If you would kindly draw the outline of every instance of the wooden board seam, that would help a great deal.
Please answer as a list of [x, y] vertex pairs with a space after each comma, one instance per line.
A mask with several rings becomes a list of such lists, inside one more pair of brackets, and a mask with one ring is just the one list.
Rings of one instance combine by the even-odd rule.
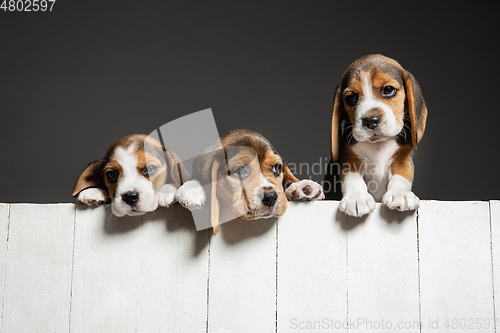
[[275, 333], [279, 332], [278, 331], [278, 239], [279, 241], [278, 234], [278, 221], [276, 221], [275, 225], [276, 225], [275, 229], [276, 237], [276, 269], [275, 280], [276, 278], [275, 285], [276, 288], [275, 293]]
[[211, 233], [209, 233], [208, 246], [207, 275], [207, 297], [206, 316], [206, 333], [209, 333], [209, 311], [210, 291], [210, 265], [211, 245], [211, 241], [212, 237]]
[[496, 331], [496, 325], [497, 317], [496, 319], [495, 298], [495, 290], [494, 269], [494, 265], [493, 248], [492, 217], [491, 199], [489, 202], [489, 212], [490, 240], [490, 244], [491, 266], [492, 287], [493, 307], [493, 314], [494, 318], [493, 325], [495, 333]]
[[71, 319], [72, 313], [73, 293], [73, 287], [74, 267], [75, 249], [76, 221], [76, 205], [74, 205], [73, 226], [73, 245], [72, 249], [71, 268], [71, 273], [70, 290], [70, 294], [69, 315], [69, 319], [68, 317], [69, 323], [69, 332], [71, 332]]
[[[346, 233], [346, 317], [348, 323], [350, 321], [349, 312], [349, 228], [347, 228]], [[346, 216], [346, 226], [349, 226], [349, 216]]]
[[421, 291], [421, 286], [420, 265], [420, 245], [419, 240], [420, 242], [419, 235], [419, 216], [420, 208], [418, 208], [416, 212], [416, 234], [417, 240], [416, 238], [417, 248], [417, 261], [418, 283], [418, 291], [419, 313], [419, 322], [420, 324], [419, 331], [422, 332], [422, 312]]

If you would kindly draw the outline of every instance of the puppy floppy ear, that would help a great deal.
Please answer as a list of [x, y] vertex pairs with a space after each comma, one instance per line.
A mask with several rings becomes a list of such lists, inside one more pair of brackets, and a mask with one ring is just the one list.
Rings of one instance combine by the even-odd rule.
[[340, 144], [341, 128], [340, 130], [341, 123], [346, 112], [345, 109], [340, 84], [337, 87], [334, 99], [333, 111], [332, 118], [331, 141], [331, 145], [332, 161], [334, 162], [339, 159], [340, 151]]
[[107, 186], [105, 184], [103, 177], [103, 169], [106, 162], [104, 160], [100, 160], [91, 163], [82, 173], [79, 177], [74, 188], [72, 196], [76, 196], [82, 191], [89, 188], [99, 188], [104, 190], [108, 192]]
[[183, 164], [178, 156], [173, 152], [162, 147], [164, 151], [167, 165], [167, 178], [166, 183], [174, 183], [179, 188], [184, 182], [189, 180], [190, 176], [186, 169], [184, 168]]
[[219, 230], [220, 209], [216, 191], [218, 178], [218, 171], [221, 164], [217, 157], [215, 158], [212, 165], [211, 172], [211, 194], [210, 215], [211, 223], [213, 231], [213, 235], [216, 236]]
[[406, 71], [403, 75], [404, 85], [406, 93], [406, 97], [408, 105], [408, 111], [410, 118], [411, 124], [412, 140], [412, 144], [414, 148], [418, 148], [418, 144], [422, 137], [424, 133], [426, 124], [427, 115], [428, 111], [420, 88], [415, 78], [410, 72]]

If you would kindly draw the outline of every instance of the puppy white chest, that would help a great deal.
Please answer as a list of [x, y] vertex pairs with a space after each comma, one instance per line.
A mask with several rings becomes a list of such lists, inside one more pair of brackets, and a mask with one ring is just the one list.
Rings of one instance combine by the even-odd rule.
[[400, 147], [394, 139], [375, 143], [363, 142], [359, 142], [353, 145], [353, 150], [363, 162], [363, 163], [360, 173], [365, 181], [369, 192], [373, 196], [376, 201], [380, 201], [387, 190], [387, 185], [391, 175], [391, 165], [393, 156]]

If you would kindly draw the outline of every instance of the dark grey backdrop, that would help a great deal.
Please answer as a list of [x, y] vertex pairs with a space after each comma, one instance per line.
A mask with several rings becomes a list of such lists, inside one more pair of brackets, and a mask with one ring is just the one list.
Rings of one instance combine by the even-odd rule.
[[[416, 155], [415, 193], [423, 199], [463, 200], [500, 198], [500, 182], [498, 174], [499, 94], [498, 6], [493, 2], [454, 2], [452, 7], [437, 2], [327, 1], [92, 1], [57, 0], [51, 13], [0, 13], [0, 202], [72, 202], [71, 193], [75, 180], [87, 163], [102, 157], [111, 142], [122, 136], [134, 133], [149, 133], [155, 128], [184, 115], [211, 107], [221, 133], [234, 128], [249, 128], [265, 135], [288, 162], [313, 164], [329, 160], [331, 110], [334, 90], [347, 66], [357, 58], [370, 53], [381, 53], [396, 59], [420, 81], [429, 110], [428, 128]], [[321, 181], [324, 174], [312, 178]]]

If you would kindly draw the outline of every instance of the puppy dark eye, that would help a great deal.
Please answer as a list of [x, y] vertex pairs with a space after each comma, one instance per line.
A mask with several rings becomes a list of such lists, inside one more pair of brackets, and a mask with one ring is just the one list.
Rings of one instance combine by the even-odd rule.
[[394, 97], [397, 91], [397, 89], [391, 86], [385, 86], [384, 88], [383, 86], [381, 93], [383, 97], [390, 98]]
[[277, 177], [281, 174], [282, 166], [281, 164], [274, 164], [272, 168], [272, 172], [275, 177]]
[[158, 168], [158, 167], [154, 165], [150, 165], [146, 167], [145, 167], [142, 172], [145, 177], [148, 177], [152, 175], [157, 172]]
[[105, 173], [108, 180], [112, 183], [116, 183], [118, 179], [119, 175], [120, 174], [116, 171], [114, 170], [110, 170]]
[[359, 98], [357, 94], [350, 94], [345, 97], [346, 103], [352, 106], [355, 106], [357, 103]]
[[232, 175], [242, 180], [244, 180], [248, 178], [250, 174], [250, 170], [248, 166], [242, 166], [232, 171], [231, 170], [231, 175]]

